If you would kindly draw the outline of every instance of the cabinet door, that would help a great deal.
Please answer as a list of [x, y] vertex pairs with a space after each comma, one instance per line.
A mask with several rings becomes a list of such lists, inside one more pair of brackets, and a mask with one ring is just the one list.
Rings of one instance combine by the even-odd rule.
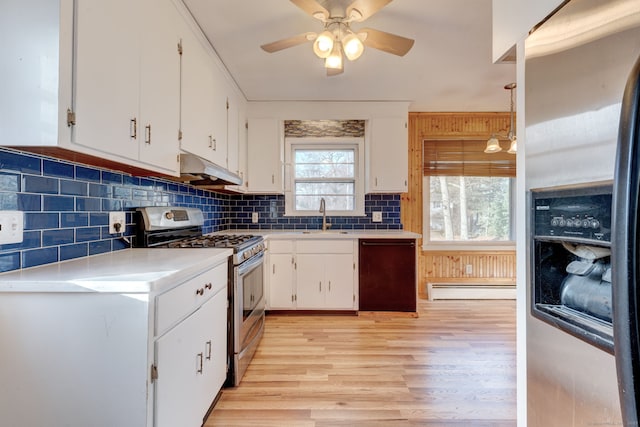
[[179, 425], [189, 426], [201, 425], [203, 414], [202, 409], [203, 401], [199, 393], [203, 376], [205, 351], [203, 331], [203, 311], [200, 309], [180, 323], [155, 342], [156, 364], [158, 371], [158, 377], [156, 381], [155, 400], [155, 423], [156, 427], [171, 427]]
[[239, 156], [239, 138], [240, 134], [239, 129], [239, 105], [234, 94], [229, 93], [228, 99], [227, 120], [227, 168], [231, 171], [239, 175], [240, 175]]
[[204, 331], [204, 338], [201, 342], [202, 348], [204, 352], [203, 373], [200, 383], [202, 390], [198, 395], [202, 400], [200, 404], [204, 415], [220, 390], [226, 378], [227, 346], [227, 294], [226, 290], [220, 291], [201, 307], [202, 315], [201, 324], [198, 326]]
[[268, 193], [278, 194], [283, 192], [283, 179], [280, 123], [279, 120], [270, 118], [260, 118], [258, 119], [249, 119], [248, 130], [248, 176], [247, 183], [249, 192]]
[[212, 67], [210, 71], [213, 78], [213, 107], [212, 126], [213, 144], [211, 156], [211, 160], [218, 165], [228, 168], [228, 161], [227, 157], [228, 149], [228, 127], [227, 129], [228, 112], [227, 108], [230, 88], [229, 88], [225, 77], [223, 73], [212, 59]]
[[293, 281], [294, 277], [293, 262], [293, 254], [269, 254], [268, 281], [269, 290], [268, 299], [268, 307], [271, 309], [289, 309], [294, 307], [294, 290]]
[[181, 79], [181, 125], [182, 137], [180, 145], [183, 150], [213, 161], [214, 147], [213, 122], [214, 110], [214, 84], [212, 70], [214, 65], [209, 55], [196, 36], [189, 28], [184, 28], [182, 32]]
[[328, 254], [323, 256], [325, 265], [325, 272], [326, 290], [325, 307], [331, 309], [353, 309], [355, 300], [354, 295], [354, 258], [352, 254]]
[[371, 131], [369, 153], [369, 173], [368, 192], [375, 193], [391, 193], [406, 192], [408, 188], [408, 142], [407, 119], [402, 117], [386, 117], [371, 119]]
[[296, 269], [296, 282], [297, 308], [302, 309], [322, 309], [326, 308], [325, 299], [325, 295], [327, 291], [327, 285], [324, 280], [325, 274], [324, 255], [312, 254], [298, 254], [296, 257], [297, 268]]
[[76, 22], [74, 88], [74, 109], [76, 113], [76, 123], [72, 135], [72, 142], [97, 150], [130, 159], [138, 159], [138, 144], [133, 131], [133, 122], [138, 117], [139, 76], [140, 72], [139, 59], [140, 48], [139, 31], [140, 1], [115, 0], [100, 2], [76, 2]]
[[179, 170], [178, 154], [179, 150], [178, 143], [180, 96], [180, 65], [178, 23], [181, 18], [171, 0], [143, 0], [145, 17], [140, 24], [142, 28], [141, 72], [140, 87], [140, 113], [138, 122], [139, 160], [175, 172]]

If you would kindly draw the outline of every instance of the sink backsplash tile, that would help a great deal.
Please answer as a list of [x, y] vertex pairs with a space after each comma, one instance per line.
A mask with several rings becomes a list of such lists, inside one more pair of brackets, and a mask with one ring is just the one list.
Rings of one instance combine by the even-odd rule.
[[[128, 248], [126, 241], [108, 234], [108, 211], [125, 211], [127, 221], [124, 236], [131, 240], [135, 235], [132, 211], [141, 206], [175, 206], [200, 208], [204, 212], [205, 220], [204, 233], [234, 229], [295, 229], [299, 230], [318, 229], [321, 223], [321, 215], [310, 217], [284, 217], [284, 196], [258, 195], [233, 195], [217, 193], [163, 179], [130, 176], [122, 173], [0, 147], [0, 210], [19, 210], [24, 212], [25, 228], [23, 243], [0, 245], [0, 272], [8, 271]], [[365, 217], [328, 217], [333, 229], [357, 230], [366, 229], [403, 229], [400, 220], [400, 195], [365, 195]], [[370, 216], [373, 211], [382, 211], [383, 223], [373, 223]], [[259, 211], [259, 221], [255, 224], [251, 222], [251, 214]]]

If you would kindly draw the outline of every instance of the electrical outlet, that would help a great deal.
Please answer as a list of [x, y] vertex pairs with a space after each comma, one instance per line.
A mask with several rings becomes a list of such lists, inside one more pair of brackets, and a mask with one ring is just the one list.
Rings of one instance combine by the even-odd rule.
[[116, 234], [125, 232], [126, 222], [126, 213], [121, 211], [114, 211], [109, 213], [109, 234]]
[[0, 211], [0, 244], [21, 243], [23, 240], [24, 220], [24, 216], [22, 211]]
[[257, 212], [253, 212], [252, 215], [252, 223], [257, 223], [259, 219], [259, 213]]
[[382, 222], [382, 212], [377, 211], [372, 213], [372, 222]]
[[465, 267], [465, 274], [469, 275], [473, 273], [473, 265], [471, 264], [466, 264]]

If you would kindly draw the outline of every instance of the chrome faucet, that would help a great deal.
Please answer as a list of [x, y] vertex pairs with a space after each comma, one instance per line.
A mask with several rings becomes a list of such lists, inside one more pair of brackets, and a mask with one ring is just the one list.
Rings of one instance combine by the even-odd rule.
[[325, 199], [321, 197], [319, 212], [323, 214], [322, 223], [322, 231], [325, 231], [331, 227], [331, 224], [326, 222], [326, 206]]

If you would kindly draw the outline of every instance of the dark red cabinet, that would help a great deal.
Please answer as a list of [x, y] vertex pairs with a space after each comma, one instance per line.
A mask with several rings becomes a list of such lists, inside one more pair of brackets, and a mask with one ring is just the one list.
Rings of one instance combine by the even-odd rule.
[[359, 311], [392, 311], [417, 312], [416, 265], [416, 239], [372, 239], [359, 239]]

